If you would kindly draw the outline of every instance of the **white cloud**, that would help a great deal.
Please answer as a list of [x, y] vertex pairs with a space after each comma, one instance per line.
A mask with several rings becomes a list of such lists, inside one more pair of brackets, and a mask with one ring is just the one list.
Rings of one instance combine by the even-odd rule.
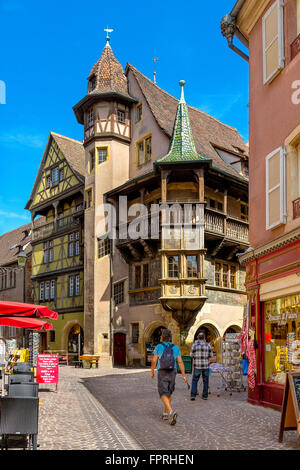
[[23, 132], [7, 133], [4, 132], [0, 134], [0, 144], [12, 147], [20, 146], [32, 148], [43, 148], [45, 145], [45, 137], [41, 135], [34, 135]]
[[30, 221], [30, 215], [24, 214], [19, 214], [14, 212], [8, 211], [0, 210], [0, 215], [1, 219], [3, 217], [10, 218], [19, 219], [27, 221]]

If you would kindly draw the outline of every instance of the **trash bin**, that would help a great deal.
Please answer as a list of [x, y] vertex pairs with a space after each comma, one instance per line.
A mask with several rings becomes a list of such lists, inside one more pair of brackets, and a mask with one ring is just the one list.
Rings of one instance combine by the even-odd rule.
[[[189, 356], [182, 356], [182, 360], [184, 364], [185, 370], [186, 373], [190, 373], [192, 370], [192, 358]], [[180, 372], [179, 366], [177, 360], [176, 362], [177, 368], [177, 372]]]

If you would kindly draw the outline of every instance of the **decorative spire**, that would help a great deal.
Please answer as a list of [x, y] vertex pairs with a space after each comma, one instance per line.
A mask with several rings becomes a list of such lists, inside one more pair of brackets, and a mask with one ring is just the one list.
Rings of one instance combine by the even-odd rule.
[[106, 46], [109, 47], [110, 47], [109, 41], [110, 41], [109, 33], [113, 32], [114, 31], [113, 29], [109, 29], [107, 25], [107, 28], [103, 30], [107, 33], [106, 36], [105, 41], [106, 39]]
[[184, 88], [185, 82], [184, 80], [180, 80], [179, 84], [181, 88], [181, 96], [177, 107], [177, 111], [169, 148], [167, 155], [156, 161], [159, 163], [167, 163], [172, 162], [176, 163], [192, 161], [203, 161], [208, 160], [197, 153], [191, 128], [190, 124], [188, 108], [185, 101], [184, 94]]

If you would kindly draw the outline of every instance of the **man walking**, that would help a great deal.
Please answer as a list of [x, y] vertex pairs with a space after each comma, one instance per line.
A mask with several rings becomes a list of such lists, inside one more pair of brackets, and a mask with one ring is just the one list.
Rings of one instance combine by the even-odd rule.
[[205, 332], [200, 332], [197, 337], [197, 339], [192, 346], [190, 354], [193, 360], [194, 366], [193, 376], [192, 381], [191, 396], [191, 400], [194, 401], [196, 397], [197, 391], [197, 387], [200, 376], [202, 375], [203, 379], [203, 386], [202, 399], [207, 400], [208, 396], [209, 378], [209, 366], [212, 361], [213, 356], [213, 352], [210, 345], [205, 341]]
[[170, 425], [175, 425], [177, 418], [177, 412], [172, 409], [171, 400], [172, 402], [172, 395], [175, 389], [176, 371], [176, 358], [184, 381], [187, 382], [184, 365], [181, 357], [181, 353], [179, 347], [172, 344], [172, 332], [168, 329], [163, 329], [161, 337], [161, 344], [157, 345], [153, 353], [153, 356], [150, 377], [154, 379], [154, 370], [157, 365], [158, 373], [158, 391], [164, 406], [164, 410], [161, 416], [162, 420], [169, 420]]

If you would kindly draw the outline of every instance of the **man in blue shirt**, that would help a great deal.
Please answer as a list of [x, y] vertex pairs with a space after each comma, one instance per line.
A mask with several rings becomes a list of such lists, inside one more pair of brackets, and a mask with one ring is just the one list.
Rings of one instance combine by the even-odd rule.
[[[175, 345], [172, 345], [172, 335], [171, 330], [165, 329], [162, 331], [161, 344], [157, 345], [153, 353], [153, 356], [150, 377], [154, 379], [154, 370], [157, 365], [158, 373], [158, 391], [161, 399], [164, 405], [164, 410], [161, 417], [165, 420], [169, 420], [170, 425], [175, 425], [177, 418], [177, 412], [172, 410], [171, 402], [172, 400], [172, 394], [175, 390], [176, 368], [176, 358], [184, 381], [187, 382], [184, 365], [181, 357], [181, 353], [179, 347]], [[163, 369], [161, 366], [161, 360], [165, 350], [168, 346], [172, 346], [174, 365], [173, 369]]]

